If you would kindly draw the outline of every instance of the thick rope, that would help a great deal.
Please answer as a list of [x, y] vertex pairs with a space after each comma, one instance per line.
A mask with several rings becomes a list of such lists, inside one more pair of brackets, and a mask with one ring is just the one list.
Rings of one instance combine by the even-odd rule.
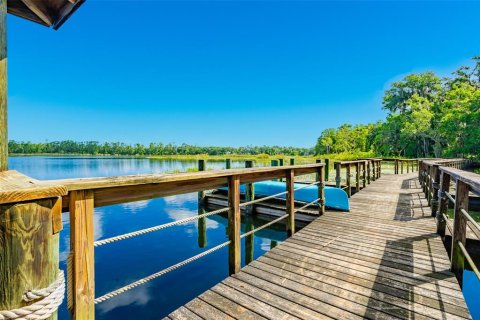
[[0, 311], [0, 320], [10, 320], [14, 319], [19, 320], [40, 320], [49, 318], [56, 311], [63, 301], [65, 290], [65, 279], [63, 271], [59, 270], [57, 278], [52, 284], [50, 284], [47, 288], [27, 291], [22, 297], [24, 301], [29, 302], [36, 300], [38, 301], [23, 307], [11, 310]]
[[314, 204], [322, 204], [322, 199], [320, 198], [317, 199], [293, 211], [295, 212], [295, 213], [304, 209]]
[[199, 219], [226, 212], [230, 209], [227, 207], [203, 214], [190, 217], [182, 219], [172, 222], [152, 227], [125, 234], [116, 236], [109, 238], [93, 242], [95, 247], [96, 247], [111, 243], [145, 234], [161, 230], [170, 227], [193, 221]]
[[125, 292], [154, 279], [164, 275], [169, 272], [179, 268], [189, 263], [199, 259], [230, 244], [230, 240], [223, 243], [201, 253], [183, 261], [172, 266], [164, 269], [158, 272], [146, 277], [136, 281], [130, 284], [118, 289], [99, 297], [94, 300], [95, 304], [97, 304], [108, 300], [120, 294]]

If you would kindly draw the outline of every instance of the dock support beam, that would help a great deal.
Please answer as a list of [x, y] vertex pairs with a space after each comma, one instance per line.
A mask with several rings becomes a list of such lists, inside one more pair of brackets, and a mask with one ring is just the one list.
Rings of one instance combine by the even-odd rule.
[[7, 114], [7, 53], [6, 30], [7, 1], [8, 0], [0, 0], [0, 172], [8, 170], [8, 145]]
[[229, 205], [228, 220], [228, 237], [230, 241], [229, 248], [229, 274], [231, 275], [236, 273], [240, 271], [241, 267], [241, 250], [240, 245], [241, 241], [240, 236], [240, 226], [241, 222], [240, 209], [240, 180], [239, 176], [230, 176], [228, 182], [228, 201]]

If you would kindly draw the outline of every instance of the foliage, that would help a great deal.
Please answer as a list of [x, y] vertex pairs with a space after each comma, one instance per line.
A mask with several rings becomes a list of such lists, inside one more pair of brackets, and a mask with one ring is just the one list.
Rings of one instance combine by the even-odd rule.
[[385, 92], [383, 100], [383, 108], [389, 112], [385, 120], [375, 124], [354, 126], [345, 124], [336, 129], [330, 128], [323, 131], [318, 139], [315, 149], [316, 153], [354, 151], [372, 152], [381, 156], [424, 157], [439, 157], [443, 156], [480, 158], [480, 57], [473, 57], [473, 67], [462, 66], [449, 77], [442, 79], [432, 72], [427, 72], [408, 75], [401, 80], [393, 83]]

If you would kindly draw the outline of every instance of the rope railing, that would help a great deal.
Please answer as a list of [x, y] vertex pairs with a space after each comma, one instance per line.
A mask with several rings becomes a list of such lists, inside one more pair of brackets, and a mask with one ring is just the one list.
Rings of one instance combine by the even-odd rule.
[[465, 258], [472, 269], [478, 280], [480, 280], [480, 272], [474, 262], [470, 255], [467, 251], [465, 247], [462, 242], [458, 241], [457, 244], [462, 252]]
[[168, 228], [174, 226], [190, 222], [199, 219], [226, 212], [230, 209], [228, 207], [206, 213], [186, 218], [178, 220], [168, 223], [136, 231], [120, 235], [105, 239], [96, 241], [94, 242], [94, 246], [97, 247], [107, 244], [127, 239], [153, 232]]
[[171, 266], [151, 275], [138, 280], [120, 288], [112, 291], [99, 297], [94, 300], [95, 304], [98, 304], [102, 302], [106, 301], [120, 294], [139, 286], [164, 275], [185, 265], [192, 262], [197, 260], [211, 253], [229, 245], [231, 241], [226, 241], [212, 248], [194, 256], [190, 258], [184, 260], [172, 266]]
[[317, 198], [317, 199], [311, 202], [310, 202], [303, 206], [299, 208], [294, 210], [294, 214], [295, 213], [299, 211], [303, 210], [308, 207], [314, 204], [318, 203], [321, 204], [318, 202], [323, 200], [321, 198]]

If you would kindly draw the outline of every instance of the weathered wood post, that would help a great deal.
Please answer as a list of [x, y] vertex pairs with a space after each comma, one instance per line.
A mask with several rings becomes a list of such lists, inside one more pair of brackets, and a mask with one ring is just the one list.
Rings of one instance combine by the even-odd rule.
[[339, 162], [335, 162], [334, 164], [336, 172], [336, 176], [335, 179], [336, 183], [336, 187], [339, 188], [341, 187], [341, 164]]
[[406, 172], [409, 173], [410, 171], [409, 172], [410, 168], [410, 164], [409, 166], [410, 161], [408, 161], [410, 160], [406, 161]]
[[[245, 201], [251, 201], [255, 199], [255, 195], [254, 184], [252, 183], [247, 183], [246, 186]], [[245, 207], [247, 215], [248, 214], [252, 214], [254, 206], [253, 205], [249, 205]], [[248, 160], [246, 161], [245, 162], [245, 167], [248, 168], [253, 168], [253, 162], [252, 160]]]
[[375, 181], [376, 179], [377, 170], [376, 169], [376, 163], [377, 165], [376, 161], [373, 160], [372, 163], [372, 181]]
[[399, 160], [400, 162], [401, 170], [401, 174], [405, 173], [404, 172], [404, 161], [403, 160]]
[[367, 162], [367, 160], [363, 162], [362, 173], [363, 188], [367, 187], [366, 186], [367, 179], [366, 176], [367, 168], [366, 168], [368, 160]]
[[346, 166], [346, 177], [347, 191], [348, 197], [351, 197], [351, 165], [349, 162]]
[[434, 166], [432, 165], [431, 164], [428, 168], [428, 174], [429, 172], [428, 181], [428, 192], [427, 197], [428, 205], [431, 206], [431, 202], [433, 194], [433, 184], [434, 170]]
[[225, 162], [225, 168], [227, 169], [231, 169], [231, 159], [226, 159]]
[[[203, 204], [201, 205], [203, 206], [205, 202], [205, 191], [203, 190], [199, 192], [198, 193], [198, 200], [199, 204]], [[198, 160], [198, 171], [205, 171], [206, 167], [206, 165], [205, 160]]]
[[436, 215], [437, 227], [437, 233], [443, 238], [445, 237], [446, 225], [447, 221], [445, 220], [444, 215], [447, 215], [448, 210], [449, 200], [446, 195], [450, 188], [450, 175], [446, 174], [447, 173], [442, 172], [440, 176], [440, 188], [438, 194], [439, 199], [439, 203], [438, 210]]
[[356, 182], [355, 186], [356, 188], [356, 192], [359, 192], [360, 190], [360, 163], [358, 162], [355, 163], [356, 174], [355, 179], [356, 177]]
[[369, 184], [371, 183], [370, 179], [371, 181], [371, 164], [373, 161], [368, 160], [367, 163], [367, 183]]
[[229, 205], [228, 220], [228, 237], [230, 242], [229, 247], [229, 274], [231, 275], [236, 273], [240, 271], [241, 267], [241, 252], [240, 243], [241, 245], [240, 232], [241, 219], [240, 212], [240, 180], [239, 176], [231, 176], [228, 180], [228, 201]]
[[279, 164], [279, 166], [284, 166], [284, 159], [283, 158], [279, 158], [278, 160]]
[[382, 160], [378, 160], [378, 178], [380, 178], [382, 174]]
[[290, 165], [295, 165], [295, 159], [294, 158], [290, 158]]
[[325, 173], [324, 166], [322, 166], [317, 169], [318, 173], [318, 181], [317, 179], [318, 185], [318, 190], [319, 206], [319, 215], [323, 215], [325, 212], [325, 193], [324, 189], [325, 185]]
[[82, 319], [91, 320], [95, 319], [95, 305], [94, 300], [95, 296], [94, 257], [94, 200], [93, 191], [89, 190], [82, 190], [78, 191], [70, 191], [69, 196], [70, 228], [70, 246], [71, 250], [68, 259], [69, 266], [68, 269], [71, 270], [70, 278], [71, 288], [69, 288], [69, 292], [72, 298], [68, 299], [73, 303], [69, 308], [71, 312], [73, 319]]
[[464, 182], [458, 179], [456, 183], [455, 210], [454, 208], [454, 221], [451, 250], [451, 270], [456, 276], [461, 287], [463, 287], [464, 255], [459, 246], [460, 242], [464, 247], [466, 243], [466, 230], [467, 220], [462, 211], [462, 209], [468, 212], [469, 192], [469, 186]]
[[286, 190], [287, 188], [286, 207], [288, 216], [286, 226], [287, 234], [290, 238], [295, 232], [295, 220], [294, 189], [294, 169], [286, 170]]
[[[278, 160], [271, 160], [271, 166], [274, 167], [278, 166], [279, 162], [278, 164]], [[281, 181], [281, 177], [280, 179], [274, 179], [274, 181]]]
[[[0, 199], [0, 302], [0, 310], [12, 310], [32, 304], [23, 300], [23, 296], [28, 290], [48, 288], [59, 276], [59, 233], [62, 228], [61, 216], [62, 200], [61, 196], [66, 194], [66, 188], [61, 187], [43, 188], [43, 196], [23, 198], [27, 193], [20, 186], [17, 201], [5, 202], [5, 199]], [[13, 181], [8, 179], [12, 175], [8, 172], [0, 173], [0, 190], [5, 191]], [[51, 320], [56, 319], [56, 312], [47, 318]], [[27, 315], [22, 315], [18, 318], [27, 319]]]
[[399, 166], [398, 165], [398, 159], [394, 159], [394, 174], [398, 174], [398, 170]]
[[[319, 172], [317, 171], [315, 179], [317, 181], [319, 181]], [[321, 159], [316, 159], [316, 161], [315, 161], [317, 164], [322, 163]]]
[[[204, 217], [198, 219], [198, 240], [198, 244], [200, 248], [204, 248], [205, 247], [207, 243], [206, 232], [206, 218]], [[205, 207], [205, 202], [206, 198], [204, 189], [203, 191], [198, 192], [198, 215], [202, 215], [206, 212]], [[206, 167], [205, 164], [205, 160], [198, 160], [198, 171], [204, 171]]]
[[329, 159], [325, 159], [325, 181], [328, 181], [329, 179], [329, 173], [330, 161]]
[[432, 177], [434, 181], [432, 183], [432, 197], [431, 204], [432, 216], [435, 216], [438, 208], [438, 191], [440, 188], [440, 174], [439, 165], [435, 163], [432, 167]]
[[8, 170], [8, 132], [7, 127], [8, 123], [7, 118], [7, 53], [6, 30], [7, 1], [8, 0], [0, 0], [0, 172]]

